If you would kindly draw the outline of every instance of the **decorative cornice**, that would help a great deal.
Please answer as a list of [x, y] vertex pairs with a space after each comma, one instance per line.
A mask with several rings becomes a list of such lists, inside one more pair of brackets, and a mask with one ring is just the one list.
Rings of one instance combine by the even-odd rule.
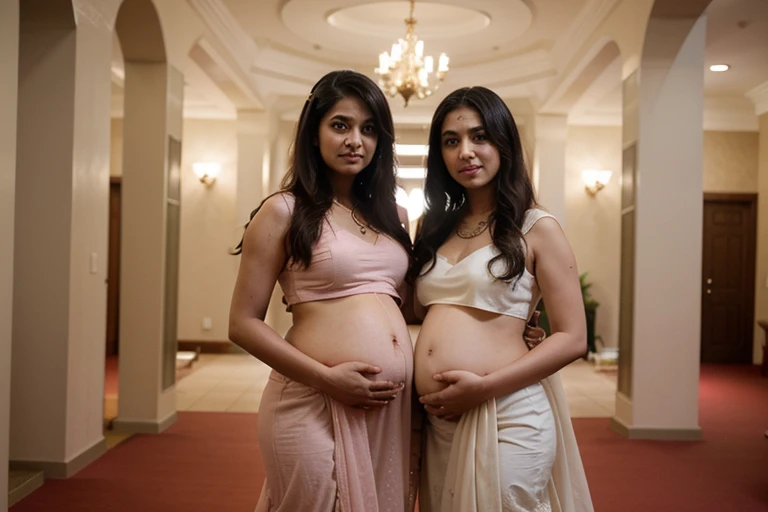
[[573, 60], [592, 34], [610, 13], [620, 0], [590, 0], [582, 9], [576, 17], [573, 24], [569, 28], [563, 37], [558, 40], [552, 52], [558, 66], [562, 63], [567, 63]]
[[187, 0], [192, 7], [197, 11], [213, 33], [233, 56], [244, 73], [248, 73], [254, 57], [258, 54], [259, 48], [250, 36], [245, 32], [240, 24], [230, 12], [221, 0]]
[[[728, 98], [724, 99], [708, 99], [705, 102], [703, 113], [703, 129], [707, 131], [742, 132], [755, 132], [759, 130], [757, 119], [751, 109], [742, 106], [740, 101], [735, 102]], [[575, 126], [622, 126], [623, 121], [621, 109], [613, 111], [595, 111], [575, 112], [568, 116], [568, 124]]]
[[73, 5], [75, 13], [75, 18], [78, 25], [85, 19], [97, 28], [109, 31], [114, 30], [114, 18], [109, 7], [103, 2], [95, 2], [91, 0], [74, 0]]
[[746, 93], [745, 96], [754, 104], [755, 110], [755, 114], [759, 116], [768, 112], [768, 81], [766, 81]]

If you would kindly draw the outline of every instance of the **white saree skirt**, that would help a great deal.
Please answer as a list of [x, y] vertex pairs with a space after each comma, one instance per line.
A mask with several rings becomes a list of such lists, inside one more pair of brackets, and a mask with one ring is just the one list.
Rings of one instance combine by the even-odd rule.
[[425, 447], [420, 495], [420, 511], [429, 512], [593, 512], [592, 503], [559, 376], [555, 376], [506, 396], [490, 400], [463, 415], [458, 423], [445, 421], [429, 414], [426, 428]]

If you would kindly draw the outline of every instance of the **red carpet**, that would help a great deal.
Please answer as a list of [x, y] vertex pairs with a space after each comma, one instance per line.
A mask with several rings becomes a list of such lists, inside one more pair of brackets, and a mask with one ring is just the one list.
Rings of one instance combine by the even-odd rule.
[[125, 441], [68, 480], [47, 480], [43, 487], [11, 508], [12, 512], [177, 512], [250, 512], [254, 510], [264, 477], [260, 462], [261, 458], [256, 439], [256, 415], [231, 413], [190, 413], [180, 412], [178, 422], [161, 435], [137, 435]]
[[[706, 366], [702, 369], [700, 408], [704, 440], [699, 442], [665, 442], [629, 441], [610, 431], [608, 419], [578, 419], [574, 421], [597, 512], [768, 512], [768, 440], [763, 436], [768, 424], [768, 379], [759, 377], [757, 366]], [[253, 512], [263, 479], [256, 439], [256, 415], [229, 413], [182, 413], [177, 424], [159, 436], [138, 435], [121, 444], [69, 480], [50, 480], [39, 490], [12, 508], [11, 512], [44, 511], [68, 512], [115, 511]]]
[[768, 426], [768, 379], [760, 377], [758, 366], [728, 366], [706, 365], [702, 368], [700, 384], [700, 423], [705, 438], [697, 442], [671, 442], [629, 441], [609, 430], [606, 419], [576, 419], [574, 424], [589, 480], [596, 511], [617, 512], [695, 511], [700, 512], [768, 512], [768, 439], [763, 435]]

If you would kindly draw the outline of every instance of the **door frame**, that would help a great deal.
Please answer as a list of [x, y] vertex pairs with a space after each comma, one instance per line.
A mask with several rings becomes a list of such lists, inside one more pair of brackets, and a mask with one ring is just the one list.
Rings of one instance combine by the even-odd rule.
[[[756, 269], [757, 247], [757, 215], [758, 193], [705, 192], [703, 196], [702, 213], [706, 202], [719, 203], [735, 202], [749, 204], [748, 219], [750, 225], [747, 249], [747, 257], [748, 265], [746, 270], [749, 284], [751, 283], [746, 303], [749, 322], [747, 333], [751, 333], [754, 340], [755, 322]], [[704, 283], [704, 270], [703, 266], [704, 248], [702, 243], [702, 283]], [[704, 294], [702, 289], [701, 316], [703, 325], [703, 308]], [[702, 328], [700, 344], [703, 344], [704, 333]]]
[[[105, 333], [106, 341], [106, 348], [107, 356], [114, 355], [119, 355], [119, 327], [120, 279], [120, 258], [121, 254], [120, 245], [120, 236], [118, 232], [117, 250], [114, 254], [110, 251], [113, 234], [110, 229], [107, 236], [107, 260], [108, 264], [107, 273], [107, 324]], [[111, 202], [111, 193], [113, 185], [117, 185], [121, 196], [122, 176], [110, 176], [109, 197]], [[115, 331], [115, 338], [112, 344], [109, 338], [111, 328]], [[118, 221], [119, 229], [122, 230], [122, 217], [121, 212], [118, 215]], [[110, 324], [110, 315], [112, 312], [114, 315], [115, 326]], [[111, 223], [111, 203], [108, 218]], [[115, 265], [114, 274], [111, 266]], [[111, 273], [114, 279], [109, 279]], [[111, 298], [114, 298], [114, 304]], [[115, 311], [111, 311], [113, 307]]]

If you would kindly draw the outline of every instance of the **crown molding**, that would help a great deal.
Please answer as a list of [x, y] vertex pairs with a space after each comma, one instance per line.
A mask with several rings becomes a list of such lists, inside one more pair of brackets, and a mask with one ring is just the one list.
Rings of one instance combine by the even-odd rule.
[[755, 110], [755, 114], [759, 116], [768, 112], [768, 81], [766, 81], [746, 93], [745, 96], [754, 104]]
[[564, 37], [560, 38], [553, 49], [552, 53], [558, 66], [564, 63], [571, 62], [577, 55], [592, 34], [610, 13], [620, 0], [589, 0], [579, 13], [572, 24], [567, 31]]
[[253, 57], [258, 54], [259, 48], [254, 41], [245, 31], [221, 0], [187, 0], [192, 7], [196, 10], [216, 37], [232, 55], [240, 66], [243, 72], [248, 73]]
[[[723, 98], [705, 98], [703, 113], [703, 130], [708, 131], [741, 132], [754, 132], [759, 131], [758, 120], [748, 103], [742, 99], [729, 97]], [[596, 111], [572, 112], [568, 117], [568, 124], [575, 126], [622, 126], [623, 121], [621, 109], [606, 111]]]

